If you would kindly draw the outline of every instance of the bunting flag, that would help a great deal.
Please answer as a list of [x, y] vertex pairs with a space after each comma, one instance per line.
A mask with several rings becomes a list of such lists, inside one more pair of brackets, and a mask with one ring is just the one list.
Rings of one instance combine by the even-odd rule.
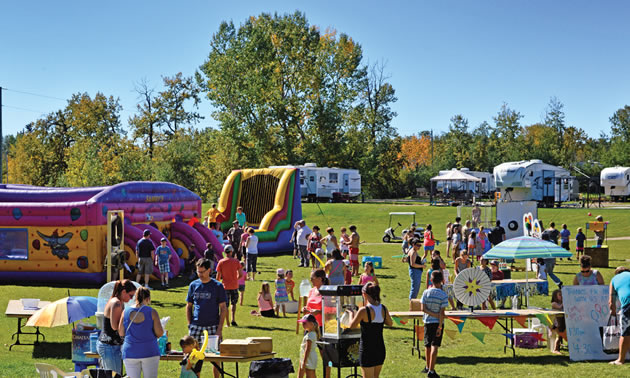
[[396, 316], [392, 316], [392, 318], [396, 324], [400, 325], [404, 325], [401, 320], [401, 319]]
[[514, 318], [522, 327], [527, 328], [526, 322], [527, 320], [527, 316], [523, 315], [521, 316], [515, 316]]
[[424, 327], [416, 324], [415, 329], [417, 340], [423, 340], [424, 338]]
[[454, 340], [457, 333], [455, 330], [444, 330], [444, 331], [449, 338]]
[[538, 341], [543, 342], [546, 340], [544, 339], [542, 334], [535, 332], [537, 333], [531, 333], [531, 335]]
[[400, 324], [404, 325], [408, 324], [408, 321], [400, 319], [402, 320], [398, 321], [400, 322]]
[[483, 344], [485, 344], [484, 340], [485, 334], [486, 333], [478, 332], [471, 332], [472, 335], [476, 338]]
[[491, 330], [492, 330], [497, 321], [497, 317], [480, 317], [476, 319], [486, 326]]
[[535, 314], [536, 318], [543, 324], [549, 327], [550, 325], [551, 327], [552, 323], [548, 315], [546, 314]]
[[465, 318], [456, 317], [452, 316], [447, 316], [447, 318], [453, 322], [453, 323], [457, 325], [464, 322], [465, 320]]
[[509, 339], [513, 339], [514, 335], [515, 334], [507, 333], [502, 333], [502, 335]]
[[460, 323], [456, 323], [457, 326], [460, 333], [461, 333], [464, 327], [465, 323], [465, 318], [463, 318]]

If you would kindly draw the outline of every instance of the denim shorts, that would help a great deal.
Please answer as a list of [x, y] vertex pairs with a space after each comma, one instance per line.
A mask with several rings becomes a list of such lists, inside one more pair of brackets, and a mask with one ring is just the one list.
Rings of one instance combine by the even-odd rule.
[[122, 360], [121, 345], [115, 345], [105, 344], [97, 340], [97, 352], [100, 357], [100, 366], [101, 368], [115, 371], [120, 374], [122, 374]]

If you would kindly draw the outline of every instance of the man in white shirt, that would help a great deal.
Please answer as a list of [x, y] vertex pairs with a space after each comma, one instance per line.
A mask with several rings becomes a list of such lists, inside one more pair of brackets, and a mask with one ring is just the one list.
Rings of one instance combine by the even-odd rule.
[[306, 224], [304, 220], [300, 220], [300, 228], [297, 233], [297, 242], [299, 250], [300, 261], [299, 267], [309, 267], [309, 253], [307, 249], [308, 241], [308, 236], [313, 232]]

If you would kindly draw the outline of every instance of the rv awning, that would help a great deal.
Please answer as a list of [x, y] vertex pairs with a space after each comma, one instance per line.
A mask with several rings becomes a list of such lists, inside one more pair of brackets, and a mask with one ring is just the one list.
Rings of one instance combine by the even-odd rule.
[[459, 181], [480, 182], [481, 179], [457, 170], [452, 170], [447, 173], [442, 175], [431, 178], [431, 181]]

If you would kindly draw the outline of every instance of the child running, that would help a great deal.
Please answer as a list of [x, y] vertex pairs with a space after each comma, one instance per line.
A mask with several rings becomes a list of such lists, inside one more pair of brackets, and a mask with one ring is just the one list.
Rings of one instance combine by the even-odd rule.
[[319, 327], [316, 318], [311, 313], [298, 320], [298, 322], [302, 323], [305, 333], [301, 344], [298, 374], [298, 378], [316, 378], [316, 370], [318, 357], [316, 343], [320, 336], [319, 333]]
[[180, 346], [184, 355], [184, 359], [180, 362], [181, 368], [180, 378], [196, 378], [200, 377], [200, 373], [203, 365], [203, 360], [194, 361], [190, 359], [190, 353], [195, 349], [199, 350], [199, 345], [197, 341], [194, 337], [188, 335], [183, 337], [180, 341]]
[[358, 280], [358, 284], [363, 286], [369, 282], [373, 282], [377, 285], [379, 285], [378, 281], [375, 275], [375, 272], [374, 267], [372, 262], [369, 261], [365, 263], [364, 268], [364, 273], [362, 273]]
[[443, 327], [445, 315], [445, 308], [448, 307], [448, 295], [442, 290], [443, 276], [442, 271], [434, 271], [431, 276], [433, 287], [424, 291], [421, 300], [421, 311], [425, 314], [423, 315], [424, 327], [424, 340], [426, 361], [427, 363], [422, 373], [428, 374], [429, 378], [439, 377], [435, 370], [438, 352], [438, 348], [440, 347], [443, 334]]
[[275, 308], [276, 316], [279, 317], [279, 313], [280, 307], [282, 307], [283, 315], [286, 318], [286, 307], [285, 305], [288, 301], [288, 297], [285, 278], [284, 279], [285, 273], [284, 269], [280, 268], [277, 271], [277, 278], [275, 282], [276, 287], [275, 296], [276, 305]]

